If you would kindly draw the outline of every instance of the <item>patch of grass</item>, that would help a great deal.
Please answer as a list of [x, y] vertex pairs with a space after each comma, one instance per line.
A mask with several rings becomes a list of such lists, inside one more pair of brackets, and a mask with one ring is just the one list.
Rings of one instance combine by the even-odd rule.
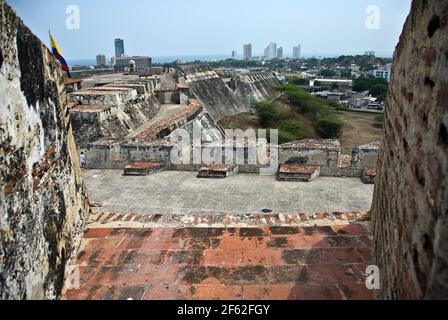
[[378, 128], [383, 128], [384, 121], [385, 115], [383, 114], [379, 114], [374, 117], [374, 126]]

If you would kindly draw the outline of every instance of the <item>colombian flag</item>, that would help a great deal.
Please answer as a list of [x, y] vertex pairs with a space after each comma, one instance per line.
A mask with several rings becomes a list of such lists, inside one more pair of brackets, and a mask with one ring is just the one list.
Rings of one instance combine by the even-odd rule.
[[50, 38], [52, 50], [53, 55], [60, 61], [63, 71], [67, 72], [68, 76], [71, 78], [68, 65], [62, 54], [62, 53], [50, 32]]

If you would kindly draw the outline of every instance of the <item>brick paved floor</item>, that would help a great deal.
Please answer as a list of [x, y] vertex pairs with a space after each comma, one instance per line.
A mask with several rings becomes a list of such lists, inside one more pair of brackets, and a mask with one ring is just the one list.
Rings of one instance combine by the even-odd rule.
[[65, 290], [64, 299], [149, 299], [153, 300], [184, 299], [218, 299], [222, 300], [235, 299], [255, 300], [294, 299], [373, 299], [373, 293], [365, 288], [363, 273], [372, 260], [371, 251], [372, 245], [365, 227], [356, 225], [313, 227], [196, 228], [96, 228], [87, 230], [76, 263], [81, 273], [81, 288]]

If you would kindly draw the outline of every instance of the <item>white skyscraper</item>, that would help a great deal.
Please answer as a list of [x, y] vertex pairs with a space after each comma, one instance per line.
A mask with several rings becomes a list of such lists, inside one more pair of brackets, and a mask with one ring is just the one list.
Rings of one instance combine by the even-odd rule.
[[277, 44], [272, 42], [271, 42], [265, 50], [264, 52], [264, 56], [269, 60], [274, 59], [277, 57]]
[[251, 60], [252, 58], [252, 44], [245, 44], [243, 49], [244, 53], [244, 60]]
[[277, 58], [279, 59], [283, 59], [283, 47], [279, 47], [277, 50]]
[[293, 58], [296, 59], [300, 59], [301, 57], [301, 46], [299, 43], [299, 45], [293, 48]]

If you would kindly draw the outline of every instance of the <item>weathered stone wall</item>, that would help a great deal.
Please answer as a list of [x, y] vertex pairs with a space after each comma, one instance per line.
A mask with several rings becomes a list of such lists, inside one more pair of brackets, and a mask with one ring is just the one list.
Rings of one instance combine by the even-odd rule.
[[50, 53], [39, 40], [16, 16], [3, 0], [0, 0], [0, 184], [0, 299], [27, 299], [56, 298], [61, 294], [66, 264], [79, 243], [84, 221], [88, 213], [88, 203], [77, 158], [75, 144], [71, 130], [61, 71]]
[[88, 144], [95, 142], [104, 138], [123, 138], [156, 116], [160, 110], [161, 106], [156, 96], [152, 93], [148, 92], [143, 84], [112, 84], [106, 86], [79, 91], [69, 94], [71, 100], [79, 105], [72, 108], [70, 112], [77, 147], [83, 149], [87, 148]]
[[272, 73], [267, 72], [263, 73], [255, 73], [238, 77], [236, 80], [236, 89], [234, 93], [221, 78], [208, 65], [186, 65], [181, 68], [182, 74], [190, 88], [196, 99], [200, 101], [213, 120], [217, 122], [224, 117], [250, 111], [251, 103], [255, 101], [271, 100], [280, 94], [273, 87], [279, 83]]
[[300, 165], [307, 166], [318, 166], [322, 169], [327, 168], [326, 172], [330, 171], [338, 168], [340, 152], [341, 149], [339, 140], [301, 140], [301, 141], [284, 144], [279, 146], [279, 160], [280, 164]]
[[411, 12], [406, 23], [394, 56], [393, 73], [387, 103], [385, 120], [384, 141], [378, 163], [378, 173], [372, 212], [374, 231], [376, 259], [381, 271], [381, 289], [378, 297], [387, 299], [402, 298], [448, 298], [448, 97], [448, 0], [413, 0]]
[[366, 145], [360, 146], [356, 148], [352, 151], [352, 167], [360, 170], [364, 168], [364, 167], [375, 168], [377, 164], [378, 158], [381, 142], [373, 142]]
[[249, 111], [248, 107], [244, 104], [242, 100], [234, 94], [221, 78], [211, 68], [206, 65], [188, 65], [182, 67], [183, 76], [190, 88], [190, 90], [201, 103], [214, 121], [218, 121], [223, 117]]
[[236, 91], [239, 96], [244, 103], [249, 106], [254, 102], [269, 101], [281, 95], [275, 87], [280, 84], [275, 76], [272, 72], [258, 72], [238, 76], [235, 80]]

